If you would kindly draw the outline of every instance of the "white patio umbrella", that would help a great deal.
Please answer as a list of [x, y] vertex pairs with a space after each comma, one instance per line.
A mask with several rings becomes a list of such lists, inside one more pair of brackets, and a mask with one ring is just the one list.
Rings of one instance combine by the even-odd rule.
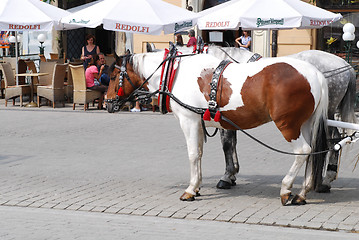
[[198, 15], [195, 13], [160, 0], [100, 0], [95, 4], [89, 6], [61, 19], [61, 22], [64, 30], [82, 27], [93, 28], [103, 24], [103, 28], [107, 30], [146, 34], [159, 35], [163, 30], [165, 34], [167, 34], [195, 26]]
[[[51, 31], [53, 26], [57, 29], [60, 29], [59, 20], [70, 13], [64, 10], [43, 2], [39, 0], [0, 0], [0, 29], [3, 31], [15, 31], [16, 36], [18, 31]], [[16, 60], [18, 59], [17, 48], [17, 40], [16, 43]], [[18, 66], [16, 66], [16, 73], [18, 73]]]
[[336, 14], [299, 0], [233, 0], [226, 3], [222, 4], [201, 12], [201, 16], [198, 20], [198, 28], [202, 30], [219, 29], [224, 30], [237, 29], [241, 27], [244, 29], [250, 29], [254, 30], [261, 29], [270, 29], [313, 28], [320, 28], [343, 18], [341, 14]]
[[[333, 13], [310, 4], [304, 2], [300, 0], [233, 0], [203, 11], [199, 13], [202, 16], [197, 20], [198, 28], [202, 30], [236, 30], [240, 27], [244, 29], [257, 30], [263, 29], [267, 30], [272, 29], [288, 29], [295, 28], [302, 29], [321, 28], [341, 19], [343, 15]], [[267, 43], [269, 46], [269, 38]]]

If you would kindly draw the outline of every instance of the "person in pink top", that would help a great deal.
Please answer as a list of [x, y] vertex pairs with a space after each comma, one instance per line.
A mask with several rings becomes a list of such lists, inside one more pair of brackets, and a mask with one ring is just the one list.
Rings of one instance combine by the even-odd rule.
[[[104, 66], [101, 67], [99, 73], [95, 63], [99, 60], [99, 56], [96, 54], [94, 55], [93, 55], [90, 61], [86, 70], [85, 69], [86, 86], [87, 88], [95, 91], [99, 91], [103, 93], [104, 96], [107, 91], [107, 86], [103, 85], [100, 85], [99, 81], [100, 77], [102, 74], [103, 68]], [[102, 106], [102, 97], [100, 100], [99, 105], [100, 106]]]

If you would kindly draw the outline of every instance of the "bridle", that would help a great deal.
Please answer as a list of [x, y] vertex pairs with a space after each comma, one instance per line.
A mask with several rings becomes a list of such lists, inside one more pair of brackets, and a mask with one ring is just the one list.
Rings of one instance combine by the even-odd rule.
[[131, 85], [134, 89], [134, 90], [128, 97], [121, 99], [118, 93], [116, 95], [116, 99], [107, 99], [106, 102], [114, 104], [115, 110], [115, 112], [119, 110], [121, 106], [127, 102], [132, 101], [149, 102], [153, 95], [155, 95], [159, 92], [157, 91], [153, 93], [148, 93], [148, 91], [144, 90], [144, 86], [150, 79], [155, 73], [168, 59], [163, 60], [163, 61], [151, 75], [146, 79], [143, 82], [139, 87], [136, 87], [135, 85], [129, 76], [127, 72], [127, 66], [126, 68], [127, 63], [132, 63], [133, 61], [133, 54], [129, 54], [122, 56], [122, 61], [121, 66], [114, 64], [114, 68], [115, 68], [121, 71], [114, 76], [115, 77], [111, 77], [111, 80], [115, 80], [117, 76], [118, 78], [119, 76], [119, 82], [118, 89], [122, 89], [124, 85], [124, 81], [127, 80]]
[[113, 77], [111, 77], [111, 81], [115, 81], [118, 76], [119, 78], [118, 91], [116, 94], [116, 99], [107, 99], [106, 102], [109, 103], [114, 104], [115, 111], [118, 111], [122, 105], [129, 101], [131, 101], [135, 100], [135, 98], [134, 94], [130, 94], [127, 98], [120, 100], [120, 95], [122, 94], [119, 94], [120, 90], [123, 91], [124, 81], [127, 80], [135, 90], [137, 88], [129, 76], [127, 72], [127, 66], [126, 68], [127, 63], [131, 63], [133, 55], [132, 54], [128, 54], [123, 56], [122, 57], [122, 61], [121, 66], [114, 64], [114, 68], [116, 68], [121, 71], [118, 73]]
[[124, 79], [128, 79], [127, 80], [135, 90], [136, 88], [133, 82], [129, 76], [127, 72], [127, 66], [126, 68], [127, 63], [132, 61], [133, 54], [129, 54], [124, 56], [123, 57], [121, 66], [119, 66], [116, 64], [115, 63], [114, 67], [120, 70], [119, 77], [119, 88], [123, 87], [123, 86]]

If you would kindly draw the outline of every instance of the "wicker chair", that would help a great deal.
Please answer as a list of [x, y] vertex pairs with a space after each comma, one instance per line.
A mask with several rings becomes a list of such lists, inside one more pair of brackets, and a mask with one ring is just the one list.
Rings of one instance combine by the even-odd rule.
[[10, 63], [0, 63], [3, 74], [3, 76], [5, 83], [5, 106], [7, 106], [7, 103], [9, 99], [13, 99], [13, 105], [15, 105], [15, 98], [20, 97], [20, 105], [22, 108], [23, 104], [23, 96], [25, 95], [29, 95], [29, 97], [31, 93], [31, 89], [30, 85], [16, 85], [16, 82], [14, 74]]
[[[14, 74], [15, 74], [16, 63], [17, 63], [15, 58], [11, 57], [4, 57], [2, 61], [10, 63]], [[27, 69], [27, 67], [25, 61], [21, 59], [19, 59], [18, 62], [18, 73], [25, 73]], [[24, 76], [20, 76], [19, 78], [18, 76], [18, 84], [21, 85], [25, 85], [26, 81]]]
[[37, 99], [38, 105], [40, 108], [41, 102], [41, 97], [45, 98], [52, 102], [53, 108], [55, 108], [55, 102], [62, 101], [64, 107], [65, 105], [65, 98], [64, 85], [64, 81], [66, 74], [66, 70], [68, 66], [67, 64], [57, 64], [54, 66], [54, 70], [52, 76], [52, 81], [51, 85], [43, 86], [38, 86], [37, 89]]
[[[73, 80], [72, 75], [70, 69], [68, 69], [67, 76], [67, 84], [65, 84], [65, 95], [67, 98], [68, 102], [72, 102], [73, 96]], [[81, 62], [70, 62], [70, 65], [79, 65], [83, 66], [83, 63]]]
[[55, 60], [59, 59], [59, 54], [57, 53], [50, 53], [50, 59], [52, 60], [54, 60], [57, 59]]
[[74, 86], [73, 95], [73, 110], [75, 110], [75, 105], [78, 104], [84, 104], [84, 108], [85, 112], [88, 107], [88, 103], [92, 102], [96, 99], [99, 99], [103, 97], [103, 95], [100, 91], [96, 91], [92, 90], [86, 88], [86, 84], [85, 73], [84, 69], [82, 65], [68, 65], [70, 66], [73, 82], [73, 88]]
[[65, 92], [65, 96], [68, 101], [68, 103], [69, 101], [70, 103], [73, 98], [73, 82], [72, 75], [70, 69], [68, 69], [67, 74], [67, 81], [64, 87]]
[[49, 73], [48, 75], [42, 76], [39, 77], [39, 85], [46, 86], [51, 85], [52, 83], [52, 78], [54, 70], [54, 68], [56, 64], [56, 62], [40, 62], [40, 72]]

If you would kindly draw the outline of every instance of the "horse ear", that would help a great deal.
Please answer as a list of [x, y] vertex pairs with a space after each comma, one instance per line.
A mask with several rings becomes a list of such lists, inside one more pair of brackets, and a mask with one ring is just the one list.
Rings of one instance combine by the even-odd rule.
[[126, 55], [130, 55], [131, 53], [129, 49], [126, 50]]
[[116, 52], [114, 53], [115, 59], [115, 60], [117, 63], [119, 59], [120, 59]]

